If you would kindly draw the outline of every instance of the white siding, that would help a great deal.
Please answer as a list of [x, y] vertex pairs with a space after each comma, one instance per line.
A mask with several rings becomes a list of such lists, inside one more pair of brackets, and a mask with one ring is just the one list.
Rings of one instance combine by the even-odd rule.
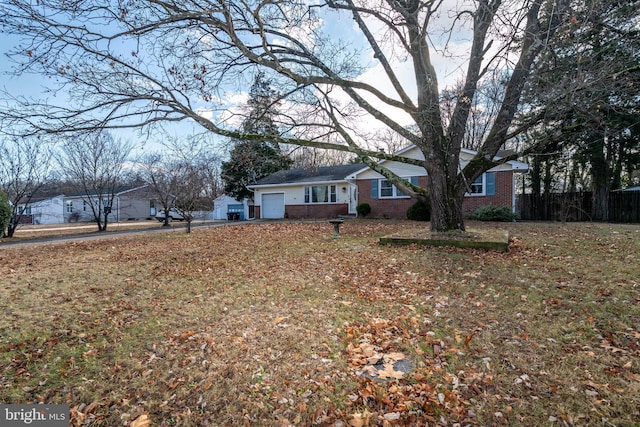
[[[426, 170], [422, 167], [394, 161], [384, 161], [380, 164], [382, 165], [401, 177], [423, 176], [427, 175]], [[357, 175], [357, 179], [378, 179], [383, 176], [369, 169]], [[424, 157], [420, 151], [414, 147], [405, 153], [401, 154], [405, 157], [411, 158], [419, 160], [424, 160]], [[461, 168], [464, 168], [474, 155], [463, 150], [460, 154], [460, 162]], [[490, 169], [491, 172], [500, 171], [512, 170], [513, 168], [511, 164], [507, 163]]]
[[267, 193], [284, 193], [284, 201], [285, 205], [301, 205], [305, 204], [304, 197], [304, 189], [306, 186], [321, 185], [336, 185], [336, 191], [337, 199], [336, 204], [347, 204], [349, 201], [349, 194], [348, 190], [349, 184], [345, 181], [341, 181], [337, 182], [313, 182], [302, 184], [290, 185], [284, 186], [284, 185], [269, 187], [265, 186], [258, 189], [254, 190], [254, 199], [257, 207], [262, 203], [261, 196]]

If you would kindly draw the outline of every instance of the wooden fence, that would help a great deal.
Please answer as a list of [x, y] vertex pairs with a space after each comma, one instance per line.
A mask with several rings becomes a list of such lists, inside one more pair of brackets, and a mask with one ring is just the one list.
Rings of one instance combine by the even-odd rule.
[[[575, 192], [573, 193], [554, 193], [538, 195], [530, 194], [518, 195], [517, 204], [518, 212], [521, 220], [566, 221], [591, 221], [592, 196], [591, 192]], [[619, 191], [609, 193], [609, 222], [640, 223], [640, 192], [636, 191], [624, 192]]]

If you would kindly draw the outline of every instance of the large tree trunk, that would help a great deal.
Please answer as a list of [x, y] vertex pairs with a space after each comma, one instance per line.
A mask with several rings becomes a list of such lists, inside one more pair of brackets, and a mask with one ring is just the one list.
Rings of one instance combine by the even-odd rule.
[[431, 216], [431, 232], [443, 232], [453, 230], [465, 230], [462, 212], [462, 204], [464, 193], [457, 186], [452, 184], [455, 180], [448, 180], [444, 172], [430, 171], [427, 177], [430, 198]]

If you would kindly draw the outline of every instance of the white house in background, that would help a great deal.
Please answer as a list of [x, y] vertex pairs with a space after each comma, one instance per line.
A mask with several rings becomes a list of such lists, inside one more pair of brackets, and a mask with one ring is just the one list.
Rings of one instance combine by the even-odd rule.
[[35, 224], [39, 225], [56, 224], [60, 224], [64, 223], [64, 195], [55, 195], [51, 196], [32, 197], [28, 204], [19, 204], [18, 206], [19, 212], [22, 211], [22, 217], [20, 222], [23, 224]]
[[[108, 222], [118, 222], [132, 220], [148, 219], [155, 216], [159, 208], [151, 189], [146, 185], [135, 187], [123, 187], [116, 190], [110, 210], [108, 218]], [[109, 194], [97, 194], [87, 195], [79, 192], [79, 194], [69, 195], [64, 197], [64, 218], [65, 222], [77, 222], [90, 221], [94, 219], [90, 203], [88, 202], [89, 198], [96, 200], [101, 197], [104, 200], [108, 200]]]
[[253, 204], [250, 200], [246, 198], [241, 201], [239, 201], [232, 197], [227, 195], [222, 195], [214, 200], [213, 207], [213, 220], [245, 220], [254, 219]]

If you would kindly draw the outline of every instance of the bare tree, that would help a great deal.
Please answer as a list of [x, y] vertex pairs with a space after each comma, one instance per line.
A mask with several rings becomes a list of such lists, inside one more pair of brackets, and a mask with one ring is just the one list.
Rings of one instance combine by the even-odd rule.
[[210, 210], [213, 205], [212, 201], [206, 195], [207, 181], [208, 177], [206, 169], [203, 164], [184, 162], [186, 161], [180, 161], [175, 164], [175, 171], [177, 178], [175, 208], [184, 217], [187, 224], [186, 232], [190, 233], [195, 210]]
[[187, 232], [191, 231], [191, 225], [196, 210], [211, 210], [214, 199], [222, 193], [222, 186], [220, 176], [220, 160], [215, 156], [207, 156], [202, 153], [198, 153], [190, 159], [178, 158], [167, 153], [156, 153], [145, 156], [140, 164], [143, 178], [155, 196], [161, 210], [164, 214], [163, 226], [170, 226], [171, 210], [175, 210], [182, 215], [187, 223]]
[[[495, 154], [508, 141], [538, 123], [546, 112], [544, 105], [523, 121], [517, 120], [521, 106], [521, 94], [537, 58], [555, 44], [557, 30], [580, 31], [571, 27], [571, 5], [579, 0], [478, 0], [474, 2], [326, 0], [314, 3], [286, 0], [275, 3], [234, 0], [121, 2], [89, 0], [81, 2], [2, 0], [3, 14], [0, 21], [7, 32], [21, 35], [26, 43], [14, 49], [13, 58], [22, 58], [17, 70], [32, 70], [57, 79], [75, 102], [57, 105], [14, 99], [22, 108], [2, 110], [2, 116], [37, 131], [56, 132], [98, 128], [138, 127], [191, 119], [210, 132], [229, 137], [349, 151], [411, 196], [431, 202], [432, 230], [464, 229], [461, 204], [469, 183], [496, 164]], [[215, 114], [217, 109], [226, 111], [228, 106], [216, 102], [224, 97], [218, 88], [232, 88], [251, 80], [245, 73], [262, 70], [279, 83], [280, 103], [291, 107], [277, 119], [286, 136], [243, 133], [228, 115]], [[481, 79], [493, 70], [503, 70], [505, 77], [495, 113], [483, 140], [477, 145], [477, 155], [461, 169], [460, 156]], [[447, 121], [442, 118], [439, 88], [433, 57], [439, 49], [450, 53], [447, 41], [466, 37], [469, 41], [463, 81]], [[386, 127], [421, 150], [425, 160], [408, 159], [366, 148], [366, 136], [372, 127]], [[416, 187], [377, 163], [382, 158], [423, 166], [428, 174], [428, 188]], [[327, 33], [328, 23], [349, 17], [359, 32]], [[365, 69], [374, 70], [379, 71], [377, 80], [371, 83], [362, 77]], [[411, 77], [401, 77], [396, 64], [410, 64]], [[514, 159], [516, 155], [502, 158], [501, 162]], [[564, 96], [560, 87], [556, 97]]]
[[160, 208], [164, 215], [163, 226], [170, 226], [170, 211], [174, 206], [176, 197], [178, 176], [177, 175], [175, 169], [165, 154], [154, 153], [148, 155], [143, 158], [140, 164], [143, 178], [156, 198], [156, 208]]
[[[570, 158], [575, 167], [582, 165], [587, 167], [592, 194], [591, 219], [608, 221], [610, 190], [620, 189], [622, 166], [625, 162], [633, 169], [639, 166], [637, 154], [638, 138], [634, 135], [638, 128], [640, 89], [640, 1], [634, 0], [623, 4], [604, 0], [596, 2], [577, 2], [572, 12], [570, 23], [558, 36], [554, 48], [547, 51], [537, 63], [525, 99], [533, 105], [544, 105], [547, 112], [544, 127], [538, 132], [547, 134], [549, 142], [558, 154]], [[560, 94], [549, 82], [549, 75], [556, 76], [556, 80], [561, 82], [566, 91]], [[561, 158], [549, 159], [548, 163], [558, 164]]]
[[98, 227], [98, 231], [106, 231], [114, 199], [125, 178], [126, 164], [132, 151], [132, 145], [125, 141], [116, 139], [106, 131], [94, 131], [96, 132], [69, 137], [62, 143], [62, 150], [58, 155], [58, 161], [68, 180], [74, 182], [78, 188], [84, 204], [89, 208]]
[[0, 189], [6, 193], [11, 209], [11, 217], [7, 225], [6, 236], [12, 238], [22, 219], [34, 196], [46, 182], [51, 168], [51, 152], [48, 145], [41, 139], [32, 137], [28, 138], [15, 138], [0, 141]]

